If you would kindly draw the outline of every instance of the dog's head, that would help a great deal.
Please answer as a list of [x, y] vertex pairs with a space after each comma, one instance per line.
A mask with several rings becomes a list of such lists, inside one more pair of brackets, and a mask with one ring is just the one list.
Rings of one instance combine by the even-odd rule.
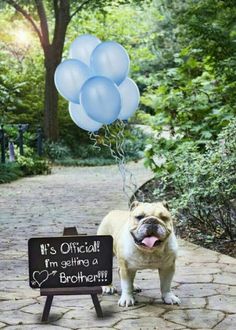
[[173, 227], [172, 219], [166, 202], [148, 203], [141, 203], [134, 201], [131, 206], [130, 228], [130, 232], [133, 238], [136, 245], [139, 249], [144, 250], [150, 252], [154, 251], [164, 243], [172, 231]]

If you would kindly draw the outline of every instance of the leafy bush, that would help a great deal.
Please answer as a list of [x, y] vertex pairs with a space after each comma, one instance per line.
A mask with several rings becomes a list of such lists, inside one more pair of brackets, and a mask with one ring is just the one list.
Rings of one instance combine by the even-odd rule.
[[0, 162], [0, 183], [7, 183], [17, 179], [23, 176], [23, 173], [18, 163], [11, 163], [1, 164]]
[[175, 141], [170, 143], [170, 148], [166, 151], [164, 156], [165, 160], [157, 166], [155, 159], [156, 154], [153, 148], [149, 147], [148, 153], [154, 155], [149, 158], [160, 184], [153, 193], [159, 198], [165, 198], [169, 196], [171, 206], [181, 221], [191, 223], [192, 226], [200, 228], [210, 235], [217, 237], [230, 238], [232, 241], [235, 237], [236, 231], [235, 217], [236, 219], [236, 174], [235, 170], [236, 166], [236, 120], [233, 120], [219, 135], [216, 141], [210, 142], [206, 145], [206, 151], [201, 153], [197, 144], [193, 142], [187, 142], [180, 144], [177, 148], [173, 148]]
[[30, 175], [44, 174], [48, 174], [51, 172], [50, 165], [49, 161], [41, 158], [36, 155], [35, 154], [33, 149], [25, 145], [24, 146], [24, 155], [20, 155], [18, 148], [15, 148], [15, 153], [16, 161], [25, 176]]
[[37, 157], [32, 157], [34, 158], [23, 156], [18, 156], [17, 161], [18, 165], [19, 163], [20, 168], [24, 174], [25, 175], [31, 175], [44, 174], [48, 174], [51, 172], [50, 167], [50, 165], [48, 161]]
[[63, 141], [59, 141], [61, 142], [46, 142], [44, 145], [44, 152], [47, 157], [52, 160], [61, 160], [71, 156], [71, 152], [68, 146], [63, 143]]
[[110, 159], [111, 157], [111, 156], [108, 149], [102, 148], [95, 148], [94, 145], [90, 144], [80, 144], [82, 145], [78, 145], [74, 151], [74, 157], [80, 159], [84, 159], [82, 160], [96, 158]]
[[129, 159], [133, 159], [133, 160], [142, 158], [144, 155], [144, 151], [146, 146], [147, 140], [147, 134], [145, 134], [141, 128], [132, 125], [129, 131], [128, 130], [129, 134], [127, 132], [126, 135], [124, 143], [124, 151], [128, 158]]

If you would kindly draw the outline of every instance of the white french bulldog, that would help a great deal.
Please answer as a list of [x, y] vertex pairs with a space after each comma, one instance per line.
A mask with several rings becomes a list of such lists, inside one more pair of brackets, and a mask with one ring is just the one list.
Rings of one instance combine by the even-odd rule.
[[[175, 261], [177, 254], [177, 241], [173, 229], [173, 224], [170, 212], [168, 211], [166, 202], [148, 203], [133, 202], [130, 211], [112, 211], [104, 218], [99, 227], [98, 231], [98, 235], [111, 235], [113, 238], [113, 249], [118, 261], [122, 293], [119, 302], [120, 306], [126, 306], [134, 305], [135, 300], [133, 295], [134, 289], [133, 281], [137, 270], [146, 269], [158, 269], [160, 278], [160, 283], [162, 298], [165, 304], [180, 304], [180, 299], [171, 292], [171, 283], [175, 270]], [[114, 293], [115, 290], [112, 285], [102, 289], [107, 293]]]

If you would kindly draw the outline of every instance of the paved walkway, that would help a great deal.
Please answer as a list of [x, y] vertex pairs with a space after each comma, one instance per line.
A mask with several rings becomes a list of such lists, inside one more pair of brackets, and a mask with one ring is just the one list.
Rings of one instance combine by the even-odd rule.
[[[138, 273], [137, 282], [144, 290], [136, 296], [138, 302], [134, 307], [122, 308], [117, 306], [118, 296], [101, 296], [101, 304], [106, 316], [101, 320], [97, 319], [89, 296], [55, 297], [49, 324], [42, 325], [40, 319], [45, 299], [39, 296], [39, 291], [29, 288], [28, 283], [27, 248], [27, 241], [30, 237], [54, 235], [61, 235], [64, 226], [77, 226], [79, 231], [94, 235], [101, 219], [110, 210], [116, 208], [126, 209], [127, 202], [122, 192], [120, 176], [116, 167], [83, 168], [55, 168], [51, 176], [40, 176], [19, 180], [10, 184], [0, 185], [0, 328], [7, 329], [49, 329], [53, 330], [72, 329], [155, 329], [224, 329], [236, 329], [236, 260], [185, 242], [180, 241], [180, 256], [177, 263], [177, 270], [174, 283], [175, 291], [182, 300], [181, 306], [166, 306], [161, 303], [157, 274], [152, 271], [145, 271]], [[130, 165], [137, 178], [138, 184], [142, 183], [152, 175], [139, 163]], [[119, 287], [118, 275], [114, 273], [115, 284]]]

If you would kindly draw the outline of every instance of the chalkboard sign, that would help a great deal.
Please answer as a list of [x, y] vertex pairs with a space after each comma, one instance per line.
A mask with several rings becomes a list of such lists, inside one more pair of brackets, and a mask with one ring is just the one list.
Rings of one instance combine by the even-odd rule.
[[112, 278], [113, 240], [111, 236], [64, 236], [60, 237], [32, 238], [28, 242], [29, 268], [29, 283], [31, 288], [54, 288], [77, 287], [86, 287], [108, 285], [112, 283]]

